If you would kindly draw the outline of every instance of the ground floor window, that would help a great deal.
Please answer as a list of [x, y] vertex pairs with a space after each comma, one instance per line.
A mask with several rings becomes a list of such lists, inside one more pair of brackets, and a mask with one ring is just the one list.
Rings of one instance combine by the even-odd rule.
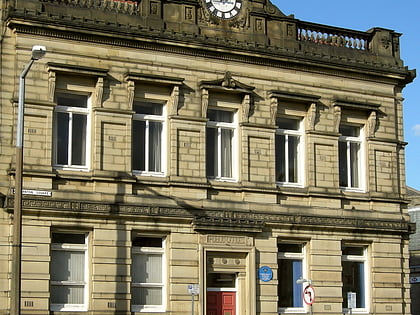
[[343, 296], [343, 309], [348, 309], [348, 293], [351, 292], [356, 294], [356, 309], [364, 310], [367, 306], [367, 270], [366, 256], [367, 248], [360, 246], [343, 246], [342, 251], [342, 276], [343, 288], [342, 292]]
[[164, 311], [165, 307], [165, 300], [164, 296], [165, 288], [165, 272], [164, 249], [165, 240], [161, 237], [137, 237], [133, 239], [132, 256], [132, 267], [131, 271], [132, 277], [132, 282], [131, 289], [132, 299], [131, 303], [133, 312], [140, 311]]
[[81, 311], [87, 309], [87, 283], [88, 275], [87, 252], [87, 234], [83, 233], [52, 233], [50, 273], [50, 302], [52, 311]]
[[302, 284], [296, 283], [298, 279], [304, 276], [304, 244], [298, 243], [278, 243], [278, 296], [279, 300], [278, 304], [279, 310], [283, 312], [303, 310], [302, 288]]

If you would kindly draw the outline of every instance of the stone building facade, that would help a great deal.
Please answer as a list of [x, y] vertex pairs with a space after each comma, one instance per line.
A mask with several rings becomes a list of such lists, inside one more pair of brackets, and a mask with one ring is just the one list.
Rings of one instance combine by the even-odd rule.
[[410, 272], [411, 294], [411, 304], [412, 314], [416, 314], [420, 312], [420, 302], [418, 298], [420, 291], [420, 191], [410, 187], [407, 187], [407, 195], [410, 201], [408, 212], [409, 212], [411, 222], [415, 225], [415, 233], [411, 234], [410, 237], [409, 249], [410, 255]]
[[[15, 177], [15, 141], [19, 75], [29, 61], [32, 45], [46, 45], [48, 55], [34, 64], [26, 79], [24, 142], [21, 300], [22, 314], [182, 314], [189, 313], [234, 315], [305, 313], [338, 315], [349, 311], [347, 293], [356, 293], [353, 314], [410, 314], [408, 234], [410, 230], [406, 199], [402, 121], [402, 89], [415, 78], [415, 72], [406, 68], [399, 56], [399, 33], [378, 27], [365, 32], [309, 23], [284, 14], [267, 0], [235, 0], [222, 2], [214, 0], [2, 0], [0, 152], [0, 190], [3, 201], [0, 222], [0, 315], [9, 313], [11, 267], [14, 262], [11, 248]], [[199, 291], [192, 299], [190, 289]]]

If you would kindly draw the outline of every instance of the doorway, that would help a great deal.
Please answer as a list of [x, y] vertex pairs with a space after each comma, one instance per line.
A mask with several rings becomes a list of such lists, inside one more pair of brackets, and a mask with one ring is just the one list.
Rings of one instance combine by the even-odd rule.
[[207, 301], [206, 305], [207, 305], [206, 315], [236, 315], [236, 306], [237, 294], [236, 290], [237, 276], [236, 274], [228, 273], [207, 273], [207, 296], [206, 294]]

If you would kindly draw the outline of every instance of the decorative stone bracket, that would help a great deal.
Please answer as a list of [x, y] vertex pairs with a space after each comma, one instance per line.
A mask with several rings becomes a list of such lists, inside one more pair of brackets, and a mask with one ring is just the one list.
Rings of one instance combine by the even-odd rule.
[[219, 79], [208, 81], [202, 81], [200, 85], [202, 93], [202, 112], [201, 114], [203, 118], [207, 118], [207, 112], [209, 100], [209, 91], [232, 93], [240, 94], [243, 96], [241, 105], [240, 106], [240, 110], [241, 114], [240, 118], [240, 122], [248, 122], [251, 112], [252, 107], [254, 106], [252, 97], [254, 94], [253, 89], [254, 91], [255, 87], [250, 86], [240, 82], [240, 81], [233, 79], [231, 72], [226, 72], [223, 79]]
[[48, 63], [47, 67], [49, 75], [48, 80], [48, 97], [50, 102], [54, 102], [54, 97], [56, 86], [57, 73], [59, 73], [82, 76], [98, 77], [95, 85], [94, 102], [93, 107], [101, 107], [104, 87], [104, 78], [107, 76], [108, 70], [104, 69], [71, 65], [52, 63]]
[[126, 82], [127, 80], [128, 104], [129, 108], [133, 108], [133, 105], [135, 94], [136, 83], [141, 82], [149, 83], [157, 85], [161, 85], [172, 86], [172, 90], [168, 105], [169, 110], [168, 111], [169, 115], [178, 115], [179, 104], [180, 86], [183, 84], [184, 78], [171, 77], [151, 75], [141, 74], [128, 73], [125, 77]]
[[278, 110], [279, 104], [279, 100], [287, 101], [296, 103], [296, 102], [308, 105], [308, 109], [306, 114], [307, 124], [307, 130], [311, 131], [315, 130], [317, 110], [317, 106], [319, 102], [320, 96], [306, 94], [302, 94], [294, 93], [296, 94], [281, 92], [283, 91], [270, 91], [269, 94], [270, 101], [271, 125], [276, 125], [276, 121]]

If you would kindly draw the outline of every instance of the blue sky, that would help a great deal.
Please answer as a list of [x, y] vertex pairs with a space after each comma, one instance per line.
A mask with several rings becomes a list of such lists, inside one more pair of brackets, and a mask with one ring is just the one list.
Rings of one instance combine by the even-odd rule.
[[420, 0], [356, 0], [348, 1], [326, 0], [271, 0], [286, 15], [294, 14], [296, 19], [317, 23], [363, 31], [376, 27], [391, 29], [403, 34], [400, 39], [401, 57], [408, 69], [417, 69], [417, 78], [403, 90], [404, 102], [404, 123], [405, 139], [408, 143], [406, 151], [407, 184], [420, 191], [420, 69]]

